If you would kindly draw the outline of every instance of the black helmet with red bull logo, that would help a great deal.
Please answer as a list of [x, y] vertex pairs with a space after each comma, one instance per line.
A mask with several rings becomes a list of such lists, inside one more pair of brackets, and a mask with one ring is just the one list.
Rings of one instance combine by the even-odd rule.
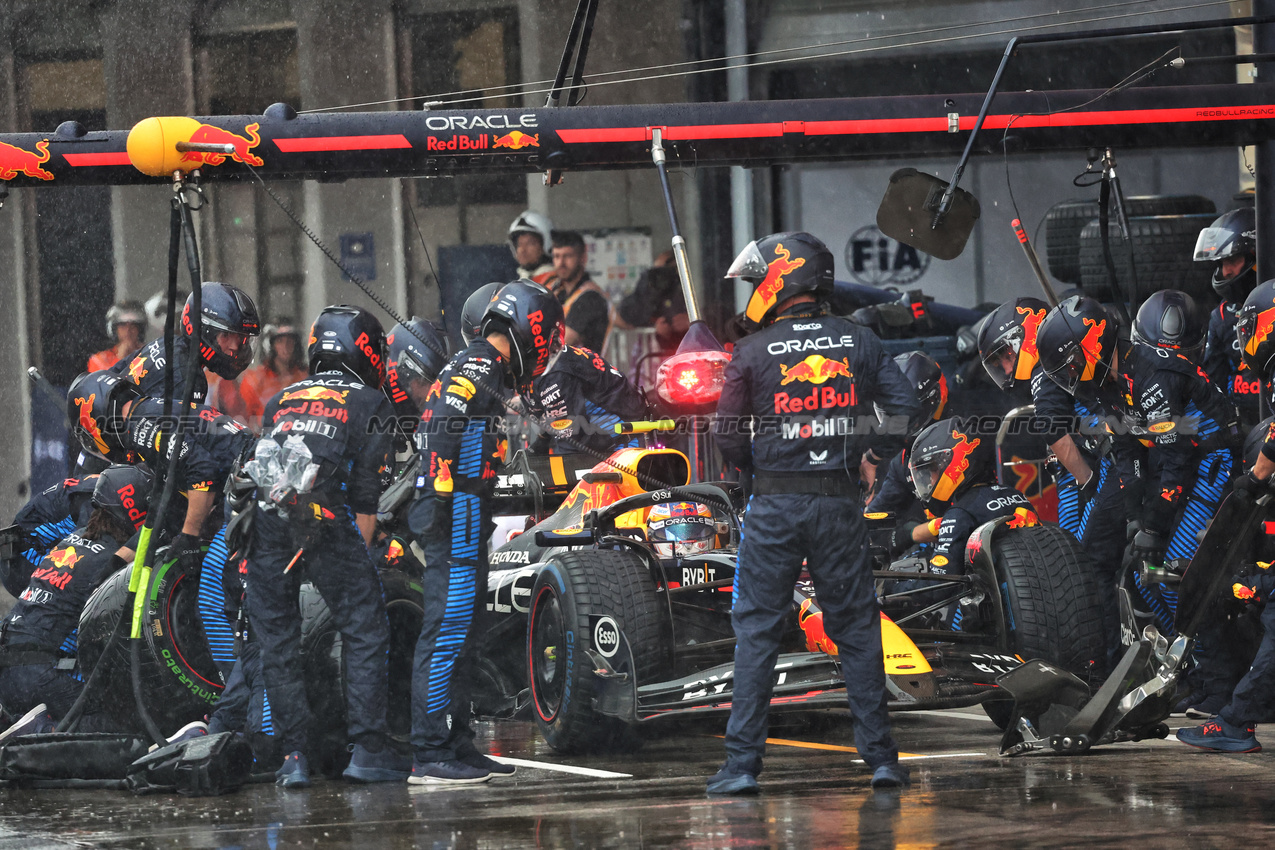
[[135, 529], [139, 528], [145, 520], [148, 512], [148, 501], [154, 478], [153, 474], [146, 464], [113, 464], [98, 476], [91, 500], [94, 507], [106, 511], [125, 527]]
[[896, 355], [894, 361], [914, 388], [920, 407], [920, 413], [916, 419], [918, 429], [942, 418], [948, 397], [948, 389], [945, 377], [938, 363], [929, 355], [921, 351], [912, 351]]
[[[219, 282], [203, 282], [201, 286], [201, 343], [200, 354], [205, 367], [224, 379], [234, 380], [252, 363], [253, 351], [247, 340], [260, 334], [260, 323], [257, 309], [251, 298], [236, 286]], [[194, 332], [192, 313], [194, 309], [194, 297], [193, 292], [187, 299], [181, 315], [181, 325], [185, 336], [192, 336]], [[218, 344], [217, 337], [220, 332], [240, 336], [238, 349], [234, 355], [225, 354]]]
[[504, 334], [510, 341], [510, 367], [518, 382], [526, 383], [543, 374], [562, 350], [565, 333], [565, 325], [563, 309], [557, 298], [544, 287], [531, 281], [521, 280], [505, 284], [489, 304], [481, 324], [480, 335], [485, 336], [491, 333]]
[[419, 412], [411, 402], [409, 392], [410, 382], [414, 380], [428, 384], [434, 381], [447, 363], [446, 344], [444, 337], [433, 323], [418, 317], [413, 317], [409, 322], [395, 325], [387, 337], [388, 361], [385, 382], [385, 392], [403, 415], [414, 415]]
[[142, 398], [141, 389], [130, 380], [109, 370], [83, 373], [72, 382], [67, 394], [67, 417], [74, 435], [85, 452], [111, 462], [125, 462], [128, 454], [124, 448], [126, 435], [126, 421], [123, 413], [126, 403]]
[[1077, 295], [1067, 298], [1048, 312], [1037, 332], [1037, 347], [1041, 366], [1049, 377], [1074, 396], [1082, 384], [1095, 386], [1107, 378], [1114, 363], [1117, 341], [1116, 322], [1097, 301], [1086, 296]]
[[461, 311], [461, 335], [466, 347], [479, 335], [481, 324], [487, 308], [496, 294], [505, 284], [498, 282], [493, 282], [484, 285], [475, 290], [466, 300]]
[[1049, 304], [1039, 299], [1028, 297], [1021, 297], [1005, 302], [980, 323], [978, 333], [978, 351], [984, 367], [991, 379], [1002, 389], [1010, 389], [1018, 380], [1029, 380], [1039, 358], [1037, 347], [1037, 335], [1039, 327], [1049, 310]]
[[942, 515], [956, 499], [975, 485], [994, 481], [994, 440], [993, 436], [976, 434], [963, 427], [961, 419], [949, 418], [928, 426], [914, 440], [908, 461], [915, 492], [925, 508], [935, 515]]
[[[1243, 301], [1256, 283], [1256, 221], [1255, 210], [1250, 207], [1243, 207], [1225, 213], [1200, 232], [1196, 242], [1193, 258], [1195, 262], [1214, 262], [1212, 285], [1216, 293], [1225, 300], [1237, 304]], [[1222, 261], [1234, 257], [1244, 257], [1244, 263], [1238, 272], [1228, 277], [1223, 276]]]
[[758, 326], [773, 321], [776, 306], [794, 296], [811, 292], [819, 300], [831, 294], [834, 288], [834, 259], [827, 246], [815, 236], [805, 232], [785, 232], [771, 235], [751, 243], [736, 257], [726, 273], [726, 278], [741, 278], [756, 286], [745, 311], [745, 318]]
[[1190, 296], [1178, 290], [1169, 289], [1154, 292], [1138, 310], [1131, 333], [1132, 342], [1182, 355], [1195, 362], [1203, 352], [1207, 331], [1207, 317]]
[[1236, 316], [1236, 331], [1242, 359], [1249, 369], [1261, 379], [1269, 379], [1275, 359], [1275, 278], [1258, 285], [1248, 296]]
[[335, 305], [324, 308], [311, 327], [308, 350], [311, 375], [340, 370], [373, 388], [381, 389], [385, 381], [387, 354], [385, 334], [380, 322], [367, 309], [349, 305]]

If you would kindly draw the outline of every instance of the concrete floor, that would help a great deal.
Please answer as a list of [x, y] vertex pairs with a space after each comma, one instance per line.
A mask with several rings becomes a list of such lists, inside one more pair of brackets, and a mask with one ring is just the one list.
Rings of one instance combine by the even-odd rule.
[[760, 798], [706, 800], [702, 784], [722, 760], [721, 722], [667, 725], [637, 753], [602, 757], [561, 757], [546, 748], [531, 724], [510, 722], [482, 726], [492, 753], [541, 763], [485, 785], [436, 790], [401, 786], [356, 787], [321, 781], [308, 791], [286, 792], [266, 784], [220, 798], [134, 797], [124, 792], [0, 790], [0, 850], [41, 850], [79, 846], [118, 848], [397, 848], [816, 847], [911, 848], [954, 847], [1110, 847], [1201, 848], [1275, 845], [1275, 755], [1219, 756], [1192, 750], [1172, 740], [1110, 746], [1085, 757], [1032, 756], [1010, 760], [995, 755], [1000, 733], [975, 709], [894, 716], [896, 735], [913, 771], [913, 787], [901, 793], [871, 792], [865, 766], [855, 763], [846, 719], [827, 715], [781, 719], [774, 724]]

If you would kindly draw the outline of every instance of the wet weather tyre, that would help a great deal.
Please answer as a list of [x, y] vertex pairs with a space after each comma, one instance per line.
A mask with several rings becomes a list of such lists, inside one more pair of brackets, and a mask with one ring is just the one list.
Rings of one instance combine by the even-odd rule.
[[[1138, 287], [1133, 292], [1128, 272], [1128, 244], [1122, 240], [1118, 223], [1113, 220], [1109, 222], [1110, 245], [1120, 291], [1138, 305], [1156, 291], [1168, 288], [1180, 289], [1198, 300], [1211, 297], [1212, 264], [1193, 262], [1194, 245], [1200, 231], [1216, 219], [1212, 213], [1130, 218], [1129, 222]], [[1081, 234], [1079, 254], [1082, 287], [1088, 295], [1104, 302], [1119, 300], [1119, 294], [1112, 290], [1103, 251], [1099, 222], [1095, 220], [1087, 224]]]
[[1073, 536], [1056, 525], [1044, 525], [1008, 530], [998, 535], [993, 544], [993, 554], [1006, 613], [1010, 649], [1025, 660], [1038, 658], [1054, 663], [1083, 678], [1104, 665], [1106, 655], [1099, 584], [1096, 569]]
[[554, 749], [566, 753], [600, 752], [634, 745], [637, 731], [624, 721], [596, 711], [593, 692], [597, 682], [593, 631], [601, 617], [611, 617], [629, 642], [637, 669], [637, 684], [649, 681], [664, 665], [660, 611], [655, 585], [645, 561], [631, 551], [579, 550], [556, 556], [540, 570], [533, 587], [527, 630], [528, 664], [532, 711], [541, 734]]
[[[1089, 222], [1100, 217], [1099, 203], [1095, 200], [1068, 200], [1056, 204], [1047, 212], [1045, 222], [1045, 241], [1046, 257], [1049, 273], [1059, 281], [1080, 285], [1082, 273], [1080, 259], [1081, 233]], [[1175, 196], [1134, 196], [1126, 199], [1126, 209], [1129, 217], [1172, 216], [1195, 214], [1215, 214], [1216, 208], [1210, 199], [1197, 195]]]
[[[140, 659], [141, 690], [149, 715], [165, 734], [211, 713], [223, 688], [223, 681], [210, 652], [198, 611], [198, 576], [188, 573], [176, 560], [153, 567], [152, 592], [145, 600]], [[78, 657], [86, 680], [100, 663], [111, 665], [99, 679], [99, 692], [91, 696], [86, 711], [104, 713], [126, 731], [145, 732], [137, 713], [130, 672], [130, 645], [127, 622], [122, 635], [106, 658], [102, 656], [119, 616], [132, 617], [132, 595], [128, 593], [131, 566], [110, 576], [91, 596], [80, 616]]]

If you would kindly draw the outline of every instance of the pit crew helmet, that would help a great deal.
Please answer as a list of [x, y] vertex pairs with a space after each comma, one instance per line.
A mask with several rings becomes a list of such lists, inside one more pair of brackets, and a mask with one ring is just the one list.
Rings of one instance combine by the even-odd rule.
[[1242, 360], [1259, 378], [1268, 379], [1275, 360], [1275, 278], [1257, 286], [1248, 296], [1236, 316], [1236, 329]]
[[1114, 360], [1117, 342], [1116, 322], [1107, 313], [1099, 302], [1086, 296], [1077, 295], [1067, 298], [1049, 312], [1041, 323], [1037, 333], [1037, 347], [1041, 366], [1049, 377], [1074, 396], [1082, 384], [1099, 383], [1108, 377]]
[[510, 366], [515, 377], [521, 382], [528, 382], [545, 373], [563, 349], [565, 326], [563, 309], [557, 298], [544, 287], [530, 281], [522, 280], [505, 284], [488, 306], [481, 324], [480, 333], [483, 337], [493, 332], [504, 334], [510, 341]]
[[530, 233], [538, 236], [542, 244], [542, 253], [547, 255], [551, 249], [553, 225], [549, 218], [542, 214], [529, 210], [525, 210], [510, 225], [508, 231], [508, 237], [511, 253], [516, 257], [517, 237], [523, 233]]
[[990, 481], [993, 469], [993, 439], [985, 435], [977, 436], [960, 426], [960, 419], [948, 418], [930, 425], [917, 436], [908, 457], [908, 463], [915, 491], [923, 506], [936, 515], [941, 515], [953, 502], [974, 485]]
[[387, 348], [383, 329], [379, 321], [366, 309], [350, 305], [335, 305], [324, 308], [312, 326], [309, 339], [308, 353], [311, 375], [332, 371], [342, 371], [374, 388], [380, 389], [384, 383], [386, 370]]
[[758, 325], [765, 324], [768, 317], [772, 320], [775, 307], [791, 297], [805, 293], [813, 293], [818, 301], [831, 294], [834, 288], [834, 263], [832, 254], [823, 242], [811, 234], [803, 232], [783, 232], [750, 243], [734, 260], [726, 273], [726, 278], [740, 278], [754, 285], [755, 289], [745, 310], [745, 318]]
[[719, 525], [711, 509], [705, 504], [689, 501], [658, 503], [652, 507], [647, 519], [648, 539], [653, 546], [657, 557], [663, 559], [684, 558], [721, 548], [719, 538]]
[[[1213, 289], [1222, 299], [1239, 304], [1256, 284], [1256, 218], [1254, 208], [1243, 207], [1225, 213], [1201, 231], [1196, 241], [1193, 258], [1195, 262], [1214, 262], [1212, 281]], [[1229, 278], [1223, 277], [1221, 260], [1242, 255], [1246, 260], [1241, 272]]]
[[1037, 332], [1049, 309], [1049, 304], [1039, 299], [1028, 297], [1019, 297], [1006, 302], [993, 311], [979, 327], [978, 350], [983, 366], [995, 384], [1004, 391], [1020, 380], [1030, 380], [1032, 372], [1039, 361], [1037, 346]]
[[125, 527], [140, 528], [147, 516], [149, 495], [155, 478], [149, 467], [144, 464], [129, 465], [125, 464], [113, 464], [99, 475], [91, 498], [92, 506], [104, 510]]
[[921, 411], [916, 420], [919, 428], [941, 418], [948, 398], [948, 389], [945, 377], [938, 363], [929, 355], [921, 351], [912, 351], [896, 355], [894, 360], [915, 390]]
[[126, 426], [123, 410], [126, 403], [142, 398], [141, 389], [130, 380], [109, 370], [83, 373], [72, 382], [67, 395], [67, 417], [75, 437], [85, 452], [111, 462], [126, 462], [128, 453], [124, 450]]
[[1178, 290], [1169, 289], [1155, 292], [1144, 302], [1137, 312], [1131, 333], [1132, 342], [1184, 355], [1195, 363], [1203, 352], [1207, 330], [1207, 317], [1190, 296]]
[[385, 392], [403, 415], [416, 415], [417, 411], [411, 403], [408, 391], [409, 381], [413, 379], [432, 384], [447, 363], [446, 344], [442, 334], [432, 322], [414, 316], [409, 322], [396, 324], [386, 338], [388, 358], [385, 380]]
[[[203, 282], [201, 286], [201, 339], [200, 354], [205, 367], [224, 379], [234, 380], [252, 363], [253, 353], [247, 338], [256, 337], [260, 331], [260, 323], [256, 306], [248, 295], [235, 286], [219, 282]], [[234, 357], [225, 354], [217, 347], [215, 337], [218, 332], [237, 334], [246, 338]], [[193, 320], [194, 298], [193, 292], [187, 299], [181, 315], [182, 332], [188, 337], [194, 334]]]
[[493, 282], [484, 285], [475, 290], [466, 300], [461, 311], [461, 335], [466, 347], [479, 335], [482, 320], [485, 314], [487, 307], [500, 289], [505, 284], [498, 282]]
[[113, 305], [106, 313], [106, 328], [108, 338], [114, 341], [116, 337], [116, 329], [123, 324], [133, 324], [138, 325], [144, 335], [148, 326], [148, 320], [144, 306], [140, 302], [128, 301]]

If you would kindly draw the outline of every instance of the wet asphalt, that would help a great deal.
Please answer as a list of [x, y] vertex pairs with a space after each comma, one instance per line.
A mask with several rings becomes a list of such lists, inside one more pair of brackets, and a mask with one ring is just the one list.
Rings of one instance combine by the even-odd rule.
[[591, 757], [561, 756], [548, 749], [528, 722], [483, 723], [481, 734], [493, 754], [538, 763], [484, 785], [439, 789], [403, 785], [355, 786], [321, 780], [304, 792], [258, 784], [219, 798], [135, 797], [126, 792], [0, 789], [0, 850], [46, 850], [73, 847], [136, 848], [584, 848], [637, 847], [720, 848], [1154, 847], [1158, 848], [1275, 847], [1275, 725], [1257, 731], [1270, 736], [1271, 754], [1224, 756], [1191, 750], [1172, 739], [1104, 747], [1084, 757], [1030, 756], [1006, 760], [996, 755], [999, 733], [977, 709], [894, 715], [896, 736], [914, 777], [912, 787], [901, 792], [872, 792], [866, 767], [856, 762], [847, 718], [830, 714], [789, 717], [773, 724], [760, 797], [706, 799], [703, 782], [721, 762], [723, 721], [665, 722], [636, 752]]

